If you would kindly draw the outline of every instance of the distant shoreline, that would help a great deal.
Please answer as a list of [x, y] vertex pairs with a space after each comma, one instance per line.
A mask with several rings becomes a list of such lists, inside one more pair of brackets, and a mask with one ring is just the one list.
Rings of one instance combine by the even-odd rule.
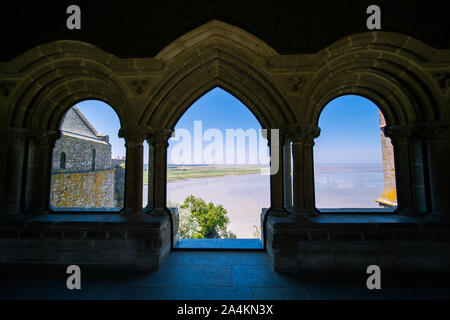
[[[205, 164], [203, 165], [169, 165], [167, 172], [167, 181], [170, 182], [186, 180], [192, 180], [202, 178], [209, 178], [229, 176], [258, 174], [262, 171], [260, 169], [268, 166], [257, 166], [235, 165], [236, 166], [228, 165], [209, 165]], [[356, 167], [369, 166], [382, 166], [382, 163], [321, 163], [315, 165], [318, 170], [322, 168], [337, 167], [352, 166]], [[148, 184], [148, 179], [147, 168], [144, 172], [144, 184]]]

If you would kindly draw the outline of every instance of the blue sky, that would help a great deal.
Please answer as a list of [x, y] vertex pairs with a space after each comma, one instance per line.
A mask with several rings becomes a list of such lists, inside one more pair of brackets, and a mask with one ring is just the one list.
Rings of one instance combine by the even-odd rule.
[[319, 119], [319, 126], [321, 129], [321, 135], [315, 140], [314, 153], [314, 159], [316, 163], [382, 163], [379, 111], [378, 107], [368, 99], [359, 96], [351, 95], [347, 95], [335, 99], [328, 103], [322, 112]]
[[[314, 159], [316, 163], [382, 163], [379, 121], [379, 111], [375, 104], [364, 98], [358, 96], [348, 95], [333, 100], [324, 108], [319, 120], [319, 127], [321, 127], [321, 135], [315, 140]], [[203, 132], [210, 128], [219, 129], [225, 138], [225, 129], [261, 129], [260, 124], [248, 108], [232, 95], [219, 88], [215, 88], [196, 101], [185, 113], [180, 119], [175, 128], [185, 128], [193, 135], [194, 121], [201, 120]], [[89, 120], [99, 133], [108, 134], [112, 145], [112, 157], [125, 155], [124, 140], [117, 137], [120, 126], [119, 120], [113, 109], [101, 101], [88, 100], [77, 104], [79, 108]], [[144, 162], [147, 163], [147, 147], [144, 143]], [[171, 149], [176, 143], [171, 142], [169, 146], [169, 156]], [[203, 148], [209, 143], [204, 142]]]

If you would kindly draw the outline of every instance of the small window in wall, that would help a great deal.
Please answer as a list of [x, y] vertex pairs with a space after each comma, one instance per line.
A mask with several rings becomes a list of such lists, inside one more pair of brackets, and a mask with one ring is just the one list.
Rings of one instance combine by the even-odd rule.
[[72, 212], [84, 211], [119, 212], [123, 206], [124, 196], [125, 166], [125, 149], [124, 140], [118, 137], [118, 132], [121, 126], [119, 118], [113, 109], [104, 102], [93, 100], [88, 100], [79, 103], [69, 109], [61, 119], [59, 129], [62, 136], [56, 141], [53, 151], [50, 198], [50, 206], [53, 211]]
[[66, 155], [64, 152], [60, 154], [60, 169], [66, 169]]
[[390, 139], [384, 136], [382, 129], [386, 124], [380, 109], [371, 101], [363, 97], [355, 95], [347, 95], [336, 98], [326, 105], [319, 118], [320, 136], [315, 140], [314, 153], [314, 164], [316, 207], [322, 211], [329, 209], [343, 209], [371, 211], [377, 209], [394, 210], [397, 205], [393, 148]]
[[96, 155], [96, 150], [94, 150], [96, 149], [92, 150], [92, 162], [91, 167], [92, 165], [92, 171], [95, 171], [95, 167]]

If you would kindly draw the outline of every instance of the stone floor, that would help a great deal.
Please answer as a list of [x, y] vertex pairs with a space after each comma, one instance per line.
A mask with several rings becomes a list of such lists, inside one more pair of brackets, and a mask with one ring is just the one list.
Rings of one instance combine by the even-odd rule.
[[67, 274], [64, 266], [42, 266], [0, 267], [0, 299], [187, 299], [231, 300], [288, 299], [450, 299], [450, 274], [382, 272], [382, 290], [371, 291], [366, 288], [367, 275], [363, 269], [361, 272], [331, 273], [326, 272], [293, 276], [274, 273], [264, 252], [173, 251], [158, 271], [151, 273], [134, 273], [122, 269], [82, 267], [82, 290], [67, 290], [66, 285]]

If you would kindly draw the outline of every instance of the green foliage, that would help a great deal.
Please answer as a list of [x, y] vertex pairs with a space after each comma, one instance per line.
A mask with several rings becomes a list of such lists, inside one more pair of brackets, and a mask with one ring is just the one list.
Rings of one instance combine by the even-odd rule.
[[199, 224], [198, 224], [197, 220], [193, 217], [189, 208], [181, 208], [179, 204], [174, 203], [169, 200], [167, 205], [170, 207], [178, 207], [179, 219], [178, 234], [180, 239], [193, 239], [195, 234], [200, 230]]
[[180, 207], [179, 214], [180, 218], [179, 233], [180, 238], [192, 238], [196, 239], [213, 238], [236, 238], [236, 235], [227, 229], [229, 222], [226, 209], [224, 209], [222, 205], [215, 206], [212, 202], [206, 203], [203, 199], [194, 197], [193, 195], [189, 195]]

